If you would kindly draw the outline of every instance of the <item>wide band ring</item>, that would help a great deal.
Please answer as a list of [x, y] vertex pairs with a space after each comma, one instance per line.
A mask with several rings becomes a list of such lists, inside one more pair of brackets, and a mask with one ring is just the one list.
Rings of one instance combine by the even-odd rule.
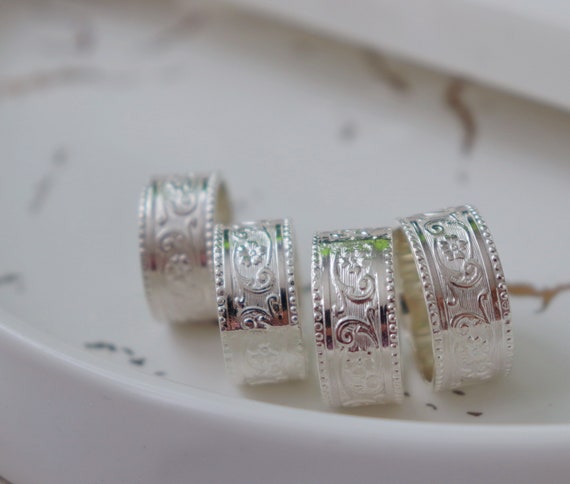
[[218, 307], [218, 318], [227, 373], [231, 381], [237, 384], [252, 384], [273, 383], [306, 378], [306, 362], [297, 310], [297, 293], [295, 277], [293, 238], [289, 221], [285, 219], [248, 223], [227, 227], [220, 225], [216, 226], [214, 237], [214, 264], [216, 299]]
[[317, 233], [313, 240], [312, 275], [312, 292], [316, 346], [321, 392], [324, 400], [331, 406], [357, 406], [401, 401], [403, 395], [400, 364], [400, 352], [394, 281], [392, 238], [390, 229], [350, 230]]
[[156, 319], [175, 323], [214, 320], [216, 316], [213, 288], [213, 277], [211, 268], [213, 227], [215, 222], [227, 223], [231, 216], [225, 188], [216, 174], [202, 175], [188, 174], [152, 178], [142, 194], [139, 217], [141, 262], [146, 295], [151, 312]]
[[402, 310], [409, 326], [419, 367], [425, 379], [433, 382], [435, 390], [451, 389], [487, 380], [510, 371], [513, 355], [513, 343], [509, 299], [505, 278], [495, 245], [487, 226], [474, 208], [467, 205], [436, 212], [423, 214], [400, 219], [401, 228], [395, 234], [398, 275], [401, 282]]

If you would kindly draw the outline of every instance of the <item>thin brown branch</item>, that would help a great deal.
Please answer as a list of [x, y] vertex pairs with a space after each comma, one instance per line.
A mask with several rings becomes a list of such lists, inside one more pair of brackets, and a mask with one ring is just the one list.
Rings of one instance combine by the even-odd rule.
[[570, 291], [570, 283], [563, 283], [550, 288], [538, 289], [534, 285], [527, 283], [522, 283], [518, 284], [509, 284], [509, 293], [514, 296], [527, 297], [536, 297], [542, 299], [542, 305], [539, 311], [543, 311], [546, 310], [556, 296], [565, 291]]
[[33, 92], [66, 85], [93, 81], [100, 75], [95, 69], [77, 66], [67, 66], [48, 70], [38, 71], [22, 77], [8, 78], [0, 79], [0, 99], [4, 97], [15, 97], [29, 94]]
[[450, 81], [445, 91], [445, 101], [448, 107], [453, 111], [460, 122], [463, 130], [462, 149], [463, 153], [470, 153], [473, 149], [477, 134], [477, 126], [475, 118], [469, 106], [465, 103], [464, 94], [467, 84], [464, 80], [455, 78]]
[[362, 50], [363, 56], [375, 77], [385, 83], [390, 87], [398, 91], [407, 91], [410, 87], [409, 82], [398, 72], [391, 66], [382, 54], [375, 50], [364, 48]]

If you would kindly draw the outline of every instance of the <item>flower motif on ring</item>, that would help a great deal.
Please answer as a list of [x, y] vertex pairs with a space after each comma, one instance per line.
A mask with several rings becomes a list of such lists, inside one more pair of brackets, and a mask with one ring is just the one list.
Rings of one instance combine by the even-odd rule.
[[184, 280], [187, 276], [192, 270], [192, 264], [187, 255], [182, 253], [177, 253], [170, 256], [165, 266], [164, 271], [168, 278], [176, 282]]
[[239, 264], [247, 267], [256, 266], [262, 263], [267, 251], [266, 247], [257, 243], [256, 241], [249, 240], [237, 247], [236, 251]]
[[164, 187], [165, 198], [172, 203], [175, 212], [181, 214], [187, 214], [191, 212], [195, 209], [197, 201], [195, 191], [196, 189], [193, 180], [187, 179], [182, 180], [174, 178], [166, 183]]
[[456, 260], [462, 260], [466, 259], [466, 254], [467, 242], [464, 240], [459, 238], [457, 235], [453, 234], [454, 235], [446, 235], [444, 239], [439, 241], [439, 245], [443, 253], [446, 257], [449, 262]]
[[376, 361], [371, 355], [366, 352], [359, 351], [350, 353], [344, 363], [344, 373], [348, 379], [346, 382], [356, 393], [362, 394], [377, 393], [383, 386], [382, 373], [378, 370]]
[[352, 248], [342, 247], [338, 259], [338, 264], [340, 268], [347, 269], [350, 274], [360, 275], [364, 269], [366, 269], [372, 256], [372, 247], [366, 243]]
[[274, 349], [268, 342], [259, 344], [255, 349], [247, 349], [247, 358], [251, 367], [254, 368], [259, 375], [271, 375], [280, 372], [280, 352]]

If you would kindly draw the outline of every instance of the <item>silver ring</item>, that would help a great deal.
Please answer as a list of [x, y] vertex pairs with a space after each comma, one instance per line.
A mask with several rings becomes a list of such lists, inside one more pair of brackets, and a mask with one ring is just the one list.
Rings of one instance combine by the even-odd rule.
[[230, 211], [225, 188], [216, 174], [203, 175], [187, 174], [152, 178], [142, 194], [139, 217], [141, 263], [147, 301], [154, 317], [161, 321], [180, 323], [215, 319], [216, 315], [212, 285], [213, 281], [211, 266], [213, 229], [215, 221], [228, 222]]
[[216, 296], [218, 308], [218, 318], [226, 367], [229, 378], [236, 384], [254, 384], [271, 383], [306, 378], [306, 364], [297, 309], [297, 294], [295, 278], [293, 239], [289, 222], [285, 219], [241, 224], [228, 227], [217, 225], [214, 236], [214, 265]]
[[474, 208], [467, 205], [436, 212], [422, 214], [400, 219], [401, 228], [395, 234], [398, 279], [401, 283], [402, 307], [413, 338], [416, 360], [425, 379], [432, 382], [435, 390], [451, 389], [487, 380], [499, 375], [508, 373], [512, 365], [513, 345], [509, 299], [505, 278], [495, 245], [487, 226]]
[[312, 292], [316, 346], [321, 392], [326, 403], [332, 406], [357, 406], [401, 401], [403, 395], [400, 364], [400, 351], [394, 282], [392, 240], [391, 229], [349, 230], [316, 233], [313, 240], [312, 275]]

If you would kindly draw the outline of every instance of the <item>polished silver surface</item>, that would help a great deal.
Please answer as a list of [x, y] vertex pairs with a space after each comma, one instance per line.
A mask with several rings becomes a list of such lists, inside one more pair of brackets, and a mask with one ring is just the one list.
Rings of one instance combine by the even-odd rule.
[[154, 317], [158, 320], [179, 323], [215, 320], [216, 314], [211, 264], [213, 227], [215, 222], [227, 223], [231, 216], [225, 188], [216, 174], [187, 174], [152, 178], [142, 194], [139, 218], [141, 263], [147, 301]]
[[313, 240], [312, 277], [312, 292], [316, 346], [321, 393], [326, 403], [331, 406], [357, 406], [401, 401], [403, 395], [401, 377], [399, 339], [394, 280], [392, 238], [390, 229], [347, 230], [317, 233]]
[[273, 383], [306, 378], [306, 359], [303, 347], [301, 330], [297, 308], [297, 293], [295, 277], [293, 238], [289, 221], [285, 219], [247, 223], [227, 227], [220, 225], [216, 226], [214, 238], [214, 264], [216, 299], [218, 307], [218, 318], [227, 372], [230, 379], [237, 384], [252, 384]]
[[508, 373], [512, 365], [513, 345], [509, 299], [505, 278], [495, 245], [487, 226], [473, 207], [467, 205], [436, 212], [422, 214], [400, 219], [401, 228], [394, 233], [399, 283], [401, 287], [403, 320], [410, 329], [418, 365], [425, 379], [433, 382], [435, 390], [451, 389], [488, 380], [496, 376]]

